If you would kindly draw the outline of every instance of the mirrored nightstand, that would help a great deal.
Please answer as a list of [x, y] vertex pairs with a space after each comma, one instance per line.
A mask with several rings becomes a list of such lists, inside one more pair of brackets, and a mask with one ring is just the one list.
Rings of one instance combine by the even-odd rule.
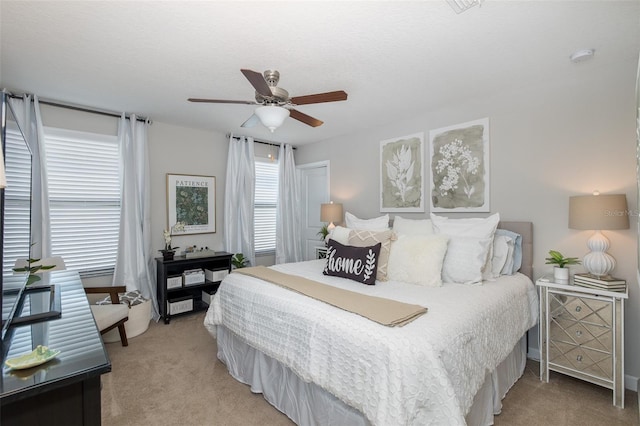
[[624, 300], [628, 298], [628, 293], [595, 289], [564, 283], [553, 282], [553, 277], [544, 277], [535, 282], [540, 290], [540, 379], [548, 383], [550, 371], [554, 371], [584, 380], [613, 390], [613, 405], [624, 409]]

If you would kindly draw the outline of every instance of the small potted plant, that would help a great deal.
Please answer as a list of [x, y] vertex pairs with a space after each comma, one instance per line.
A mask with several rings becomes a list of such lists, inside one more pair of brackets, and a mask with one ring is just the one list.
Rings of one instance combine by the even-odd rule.
[[576, 265], [580, 264], [580, 260], [575, 257], [564, 257], [560, 252], [553, 250], [549, 250], [549, 256], [551, 257], [546, 258], [546, 264], [550, 264], [554, 265], [554, 280], [562, 282], [568, 282], [569, 278], [569, 268], [566, 268], [566, 266], [571, 265]]
[[231, 259], [232, 264], [234, 269], [244, 268], [248, 265], [249, 261], [242, 253], [235, 253]]

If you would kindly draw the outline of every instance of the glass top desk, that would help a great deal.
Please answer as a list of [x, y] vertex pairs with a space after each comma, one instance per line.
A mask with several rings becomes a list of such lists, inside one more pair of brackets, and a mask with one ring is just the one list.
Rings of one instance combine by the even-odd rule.
[[[100, 375], [111, 371], [111, 365], [86, 297], [79, 275], [74, 271], [57, 271], [42, 274], [42, 280], [37, 285], [55, 285], [60, 294], [61, 317], [26, 325], [13, 325], [7, 330], [2, 345], [2, 378], [0, 384], [0, 425], [22, 424], [63, 424], [68, 425], [101, 424]], [[56, 358], [41, 365], [23, 370], [10, 370], [4, 360], [33, 351], [39, 344], [61, 352]], [[25, 301], [22, 308], [23, 313], [37, 313], [39, 309], [48, 309], [49, 294], [33, 293]]]

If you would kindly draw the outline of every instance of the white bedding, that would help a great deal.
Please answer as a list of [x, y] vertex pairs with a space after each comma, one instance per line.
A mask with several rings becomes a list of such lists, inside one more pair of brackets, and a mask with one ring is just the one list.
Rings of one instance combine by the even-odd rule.
[[489, 371], [493, 371], [512, 349], [521, 336], [537, 322], [537, 296], [533, 283], [524, 275], [505, 276], [482, 285], [445, 284], [441, 287], [432, 288], [397, 282], [379, 282], [374, 286], [366, 286], [349, 280], [322, 275], [324, 260], [274, 266], [278, 270], [354, 291], [426, 306], [428, 313], [402, 328], [388, 328], [351, 313], [248, 276], [233, 273], [225, 279], [215, 296], [205, 318], [205, 324], [215, 338], [217, 325], [223, 325], [257, 349], [286, 365], [305, 381], [314, 382], [365, 415], [373, 425], [416, 424], [462, 425], [476, 393]]

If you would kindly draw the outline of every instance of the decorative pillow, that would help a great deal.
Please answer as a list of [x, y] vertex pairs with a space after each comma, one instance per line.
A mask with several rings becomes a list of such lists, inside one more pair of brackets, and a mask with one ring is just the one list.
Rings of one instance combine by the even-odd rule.
[[442, 281], [465, 284], [473, 284], [480, 283], [484, 280], [483, 269], [487, 261], [487, 254], [492, 243], [492, 239], [487, 238], [483, 239], [475, 237], [462, 237], [459, 236], [450, 238], [442, 269]]
[[392, 243], [387, 276], [390, 280], [399, 281], [431, 287], [437, 287], [442, 285], [441, 272], [449, 238], [444, 235], [399, 235], [396, 241]]
[[395, 234], [389, 230], [379, 232], [366, 230], [355, 229], [350, 231], [348, 242], [349, 245], [359, 247], [365, 247], [374, 245], [377, 243], [381, 243], [381, 248], [378, 261], [377, 279], [381, 281], [387, 281], [387, 269], [392, 240], [395, 240]]
[[325, 275], [336, 276], [349, 279], [369, 285], [375, 285], [378, 259], [381, 243], [368, 247], [363, 247], [345, 246], [334, 240], [330, 239], [327, 251], [326, 264], [323, 273]]
[[[499, 221], [499, 214], [497, 213], [486, 218], [449, 219], [431, 214], [432, 225], [435, 233], [447, 235], [450, 237], [449, 245], [443, 266], [443, 280], [447, 282], [470, 283], [480, 282], [483, 278], [488, 279], [491, 275], [491, 261], [494, 235]], [[468, 265], [462, 265], [465, 255], [468, 259]], [[463, 253], [457, 253], [458, 249]]]
[[434, 234], [432, 223], [430, 219], [417, 219], [419, 220], [402, 218], [401, 216], [395, 216], [393, 224], [393, 230], [398, 236], [403, 235], [430, 235]]
[[517, 272], [521, 268], [522, 264], [522, 236], [519, 234], [508, 230], [502, 229], [496, 229], [496, 235], [504, 235], [513, 239], [514, 243], [513, 256], [513, 263], [511, 271], [510, 273], [505, 272], [506, 274], [511, 275]]
[[336, 226], [328, 235], [326, 240], [331, 239], [339, 242], [344, 245], [349, 245], [349, 235], [351, 231], [350, 229], [340, 226]]
[[389, 215], [387, 214], [376, 218], [370, 219], [361, 219], [355, 216], [349, 212], [345, 212], [345, 219], [346, 227], [352, 229], [357, 229], [379, 231], [389, 230]]

